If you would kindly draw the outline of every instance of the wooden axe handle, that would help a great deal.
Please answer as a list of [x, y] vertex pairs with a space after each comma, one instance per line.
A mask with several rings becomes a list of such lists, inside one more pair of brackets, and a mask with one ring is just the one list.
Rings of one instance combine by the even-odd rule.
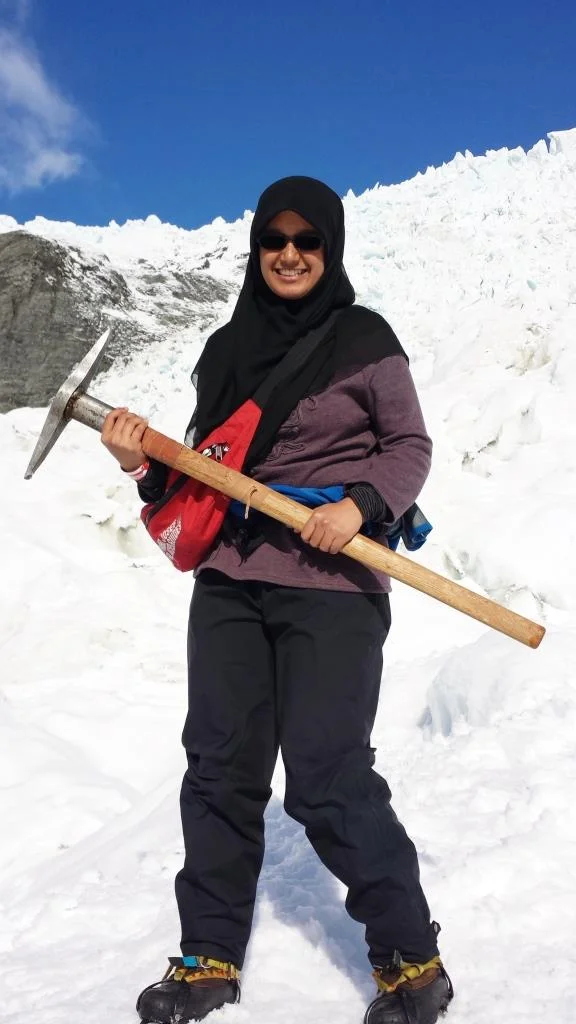
[[[418, 590], [533, 648], [538, 647], [545, 633], [544, 627], [418, 564], [359, 534], [352, 539], [342, 550], [347, 556], [372, 568], [380, 570]], [[148, 427], [143, 438], [142, 445], [146, 454], [156, 459], [293, 528], [301, 529], [310, 516], [310, 509], [239, 472], [198, 453]]]

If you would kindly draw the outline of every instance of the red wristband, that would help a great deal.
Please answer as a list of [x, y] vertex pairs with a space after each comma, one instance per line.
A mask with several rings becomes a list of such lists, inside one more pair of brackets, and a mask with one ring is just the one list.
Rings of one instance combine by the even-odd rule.
[[149, 463], [150, 462], [146, 461], [133, 471], [122, 470], [126, 475], [133, 479], [137, 482], [143, 479], [147, 475], [149, 468]]

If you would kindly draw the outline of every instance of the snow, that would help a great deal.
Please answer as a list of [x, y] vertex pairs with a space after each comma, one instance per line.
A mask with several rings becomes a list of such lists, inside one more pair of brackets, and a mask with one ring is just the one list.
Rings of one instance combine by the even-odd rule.
[[[345, 197], [348, 231], [346, 265], [360, 299], [388, 316], [406, 346], [435, 445], [435, 464], [420, 503], [436, 527], [417, 560], [548, 626], [540, 649], [530, 650], [397, 583], [381, 704], [373, 741], [400, 815], [419, 850], [424, 888], [442, 928], [442, 951], [458, 992], [448, 1018], [454, 1024], [574, 1022], [576, 887], [576, 620], [576, 425], [573, 413], [576, 378], [576, 134], [557, 131], [531, 149], [463, 155], [408, 182]], [[20, 409], [0, 417], [2, 471], [9, 497], [0, 507], [2, 676], [0, 692], [0, 945], [4, 1024], [130, 1023], [138, 990], [162, 974], [166, 955], [177, 953], [179, 933], [171, 883], [182, 857], [177, 804], [184, 759], [179, 742], [185, 707], [185, 629], [192, 579], [173, 570], [140, 527], [134, 486], [119, 473], [93, 432], [72, 423], [31, 482], [22, 478], [46, 410]], [[344, 915], [342, 888], [316, 860], [299, 827], [282, 813], [283, 770], [278, 766], [268, 816], [267, 851], [241, 1003], [213, 1016], [224, 1024], [356, 1024], [372, 994], [361, 928]], [[144, 252], [150, 264], [194, 267], [219, 247], [221, 278], [238, 282], [251, 214], [229, 226], [220, 219], [193, 233], [155, 219], [88, 229], [36, 219], [24, 228], [108, 257], [117, 270], [133, 269]], [[140, 352], [119, 376], [112, 369], [91, 387], [105, 402], [126, 403], [153, 417], [153, 426], [180, 438], [193, 400], [188, 378], [204, 340], [190, 330]], [[12, 218], [0, 217], [0, 230], [14, 230]]]

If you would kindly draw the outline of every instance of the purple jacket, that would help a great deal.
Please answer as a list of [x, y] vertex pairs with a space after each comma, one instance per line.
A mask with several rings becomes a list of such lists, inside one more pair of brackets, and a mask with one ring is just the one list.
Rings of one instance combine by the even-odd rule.
[[[374, 487], [385, 503], [387, 524], [397, 519], [415, 502], [429, 472], [432, 444], [427, 434], [413, 381], [405, 358], [400, 355], [391, 355], [329, 385], [324, 391], [302, 400], [281, 427], [274, 447], [265, 460], [250, 474], [264, 484], [280, 483], [300, 487], [320, 487], [366, 483]], [[329, 555], [312, 548], [286, 527], [262, 516], [264, 540], [248, 557], [243, 557], [231, 539], [222, 536], [196, 571], [196, 575], [207, 568], [216, 569], [235, 579], [256, 580], [295, 587], [374, 593], [390, 591], [390, 581], [387, 575], [364, 566], [343, 555]], [[378, 542], [387, 544], [383, 535]]]

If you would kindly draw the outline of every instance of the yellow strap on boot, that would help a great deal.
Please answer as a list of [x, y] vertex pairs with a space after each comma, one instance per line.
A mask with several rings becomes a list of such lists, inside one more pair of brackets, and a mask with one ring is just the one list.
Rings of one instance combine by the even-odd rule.
[[239, 980], [240, 976], [240, 972], [234, 964], [205, 957], [197, 957], [198, 967], [190, 967], [184, 966], [176, 968], [172, 977], [174, 981], [185, 981], [189, 983], [204, 979], [211, 978], [230, 980]]
[[[393, 993], [399, 985], [407, 983], [410, 987], [418, 988], [426, 984], [436, 976], [442, 965], [441, 958], [437, 956], [422, 964], [401, 961], [397, 969], [386, 970], [385, 968], [376, 968], [373, 973], [377, 985], [380, 992]], [[429, 978], [422, 978], [427, 972], [431, 972]], [[421, 977], [423, 982], [417, 982]]]

